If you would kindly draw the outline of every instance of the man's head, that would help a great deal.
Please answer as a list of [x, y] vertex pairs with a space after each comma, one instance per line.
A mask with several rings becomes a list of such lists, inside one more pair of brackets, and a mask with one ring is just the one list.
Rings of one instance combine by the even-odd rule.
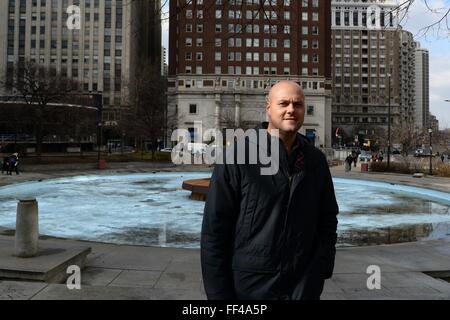
[[303, 124], [305, 115], [305, 96], [301, 87], [296, 83], [292, 81], [280, 81], [272, 87], [267, 98], [267, 104], [266, 109], [269, 120], [269, 129], [278, 129], [282, 132], [287, 133], [295, 133], [300, 129]]

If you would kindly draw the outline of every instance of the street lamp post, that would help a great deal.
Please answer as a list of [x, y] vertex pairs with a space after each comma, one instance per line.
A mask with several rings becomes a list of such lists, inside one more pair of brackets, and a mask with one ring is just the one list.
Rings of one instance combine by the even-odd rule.
[[428, 130], [429, 134], [430, 144], [430, 162], [429, 171], [429, 175], [432, 175], [432, 132], [433, 132], [432, 128], [429, 128]]
[[102, 92], [98, 92], [91, 95], [91, 97], [94, 101], [94, 104], [97, 109], [97, 156], [98, 164], [101, 158], [101, 154], [100, 151], [103, 138], [102, 135], [103, 132], [102, 127], [103, 123], [102, 121], [103, 115], [102, 117], [103, 107], [103, 97]]
[[388, 73], [388, 149], [387, 162], [387, 166], [388, 170], [390, 169], [390, 165], [391, 145], [391, 73]]
[[101, 153], [102, 135], [102, 122], [100, 121], [98, 121], [97, 126], [98, 130], [97, 131], [97, 147], [98, 151], [97, 154], [98, 162], [100, 161], [101, 157]]

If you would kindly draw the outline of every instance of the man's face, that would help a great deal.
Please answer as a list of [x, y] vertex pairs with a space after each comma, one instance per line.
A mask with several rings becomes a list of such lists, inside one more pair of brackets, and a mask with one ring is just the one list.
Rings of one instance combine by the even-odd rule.
[[273, 87], [269, 95], [266, 108], [269, 119], [270, 125], [272, 128], [279, 129], [281, 132], [294, 133], [298, 131], [304, 123], [305, 111], [305, 101], [304, 94], [300, 87], [292, 83], [285, 82], [283, 83], [279, 83]]

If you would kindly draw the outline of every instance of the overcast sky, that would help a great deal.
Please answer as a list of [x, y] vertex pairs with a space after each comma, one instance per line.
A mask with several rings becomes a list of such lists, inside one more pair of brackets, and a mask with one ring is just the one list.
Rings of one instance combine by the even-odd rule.
[[[450, 128], [450, 103], [443, 100], [450, 99], [450, 33], [445, 28], [438, 31], [438, 29], [430, 30], [426, 35], [420, 34], [420, 29], [434, 23], [442, 17], [442, 13], [450, 7], [450, 0], [428, 0], [429, 6], [437, 11], [434, 14], [427, 9], [423, 0], [415, 0], [407, 17], [402, 22], [403, 28], [415, 34], [415, 39], [420, 42], [422, 47], [428, 49], [430, 54], [430, 110], [438, 119], [440, 123], [440, 128]], [[163, 45], [168, 49], [168, 0], [164, 9], [163, 7]]]

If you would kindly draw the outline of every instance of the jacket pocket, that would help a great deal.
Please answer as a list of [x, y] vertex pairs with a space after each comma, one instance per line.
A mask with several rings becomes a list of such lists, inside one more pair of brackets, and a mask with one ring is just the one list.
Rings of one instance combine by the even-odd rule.
[[233, 270], [249, 272], [262, 273], [274, 273], [279, 270], [279, 266], [277, 262], [279, 260], [271, 256], [257, 256], [249, 254], [234, 254], [232, 261], [232, 268]]

